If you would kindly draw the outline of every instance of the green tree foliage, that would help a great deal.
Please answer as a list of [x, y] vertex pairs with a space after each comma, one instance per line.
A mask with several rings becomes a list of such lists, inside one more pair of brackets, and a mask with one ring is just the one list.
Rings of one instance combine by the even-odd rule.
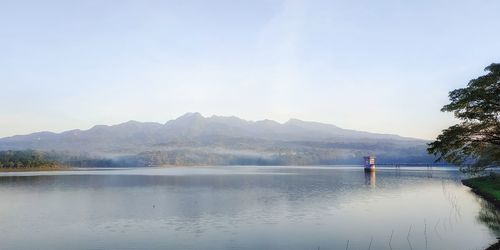
[[452, 126], [442, 131], [435, 141], [429, 144], [428, 152], [438, 157], [437, 161], [443, 160], [450, 163], [461, 166], [463, 171], [467, 172], [476, 173], [481, 171], [487, 168], [500, 165], [500, 64], [494, 63], [485, 68], [488, 73], [470, 81], [466, 87], [454, 90], [449, 93], [449, 98], [451, 102], [443, 107], [441, 111], [446, 112], [453, 112], [455, 117], [461, 120], [461, 123]]
[[0, 168], [17, 169], [24, 169], [46, 167], [55, 167], [55, 162], [48, 157], [47, 154], [42, 152], [31, 150], [15, 151], [10, 150], [6, 151], [0, 151]]

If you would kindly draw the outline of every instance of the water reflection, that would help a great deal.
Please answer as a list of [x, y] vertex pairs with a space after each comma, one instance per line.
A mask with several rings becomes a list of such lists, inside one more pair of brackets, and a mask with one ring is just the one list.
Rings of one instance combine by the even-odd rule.
[[[52, 174], [40, 176], [0, 176], [0, 241], [4, 249], [71, 249], [73, 245], [83, 249], [303, 249], [345, 249], [348, 241], [350, 249], [409, 249], [410, 245], [414, 249], [478, 249], [495, 240], [481, 221], [493, 221], [499, 217], [478, 203], [471, 193], [460, 184], [458, 172], [435, 171], [431, 177], [426, 171], [384, 170], [365, 174], [363, 169], [347, 168], [340, 169], [324, 168], [247, 167], [233, 168], [195, 170], [188, 168], [164, 169], [129, 172], [110, 171], [92, 175], [79, 173], [62, 175]], [[30, 240], [25, 240], [25, 235], [30, 235]], [[492, 230], [499, 230], [494, 227], [488, 226]]]
[[371, 187], [376, 187], [376, 173], [375, 171], [371, 171], [369, 172], [365, 171], [365, 185], [369, 185]]
[[477, 199], [481, 207], [481, 208], [477, 217], [478, 220], [483, 223], [498, 236], [500, 236], [500, 210], [493, 204], [489, 202], [479, 198]]

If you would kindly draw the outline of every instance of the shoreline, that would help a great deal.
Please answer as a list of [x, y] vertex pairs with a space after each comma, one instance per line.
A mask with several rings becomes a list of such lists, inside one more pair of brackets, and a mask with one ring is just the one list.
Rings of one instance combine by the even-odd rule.
[[[470, 188], [472, 192], [479, 196], [488, 202], [492, 203], [496, 208], [500, 210], [500, 198], [498, 197], [499, 193], [495, 193], [494, 191], [500, 191], [500, 189], [494, 189], [500, 187], [500, 175], [492, 173], [488, 176], [484, 176], [471, 178], [462, 180], [462, 184]], [[493, 250], [500, 249], [500, 238], [497, 236], [497, 242], [489, 246], [484, 250]], [[493, 186], [494, 183], [498, 186]]]
[[35, 172], [54, 171], [73, 170], [75, 170], [76, 169], [72, 167], [62, 166], [49, 167], [47, 166], [48, 167], [32, 168], [0, 168], [0, 173], [19, 172]]
[[[470, 188], [472, 192], [483, 198], [489, 202], [495, 205], [496, 209], [500, 209], [500, 175], [492, 173], [491, 175], [487, 176], [476, 177], [462, 180], [462, 184]], [[498, 185], [494, 186], [491, 185]]]

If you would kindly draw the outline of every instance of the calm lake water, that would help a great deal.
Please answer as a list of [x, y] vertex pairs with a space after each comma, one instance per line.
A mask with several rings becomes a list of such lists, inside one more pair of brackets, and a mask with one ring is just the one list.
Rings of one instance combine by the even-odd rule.
[[375, 174], [365, 174], [361, 167], [210, 167], [186, 168], [40, 172], [36, 173], [0, 173], [0, 249], [303, 249], [483, 249], [494, 241], [499, 232], [498, 215], [490, 205], [476, 196], [460, 183], [461, 176], [457, 170], [430, 170], [415, 168], [398, 170], [381, 168]]

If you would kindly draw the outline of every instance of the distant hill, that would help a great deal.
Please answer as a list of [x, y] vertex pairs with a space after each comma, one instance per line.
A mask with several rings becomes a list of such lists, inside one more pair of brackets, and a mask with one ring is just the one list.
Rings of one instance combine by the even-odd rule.
[[112, 126], [98, 125], [86, 130], [72, 130], [60, 133], [44, 132], [0, 138], [0, 150], [19, 150], [30, 149], [63, 153], [68, 155], [94, 157], [112, 160], [115, 165], [233, 165], [249, 164], [266, 165], [298, 165], [360, 163], [363, 155], [376, 154], [379, 162], [397, 162], [414, 163], [431, 162], [432, 158], [425, 151], [427, 141], [390, 134], [379, 134], [340, 128], [334, 125], [291, 119], [283, 124], [270, 120], [248, 121], [235, 117], [214, 116], [204, 117], [198, 113], [188, 113], [176, 119], [168, 121], [164, 124], [132, 121]]

